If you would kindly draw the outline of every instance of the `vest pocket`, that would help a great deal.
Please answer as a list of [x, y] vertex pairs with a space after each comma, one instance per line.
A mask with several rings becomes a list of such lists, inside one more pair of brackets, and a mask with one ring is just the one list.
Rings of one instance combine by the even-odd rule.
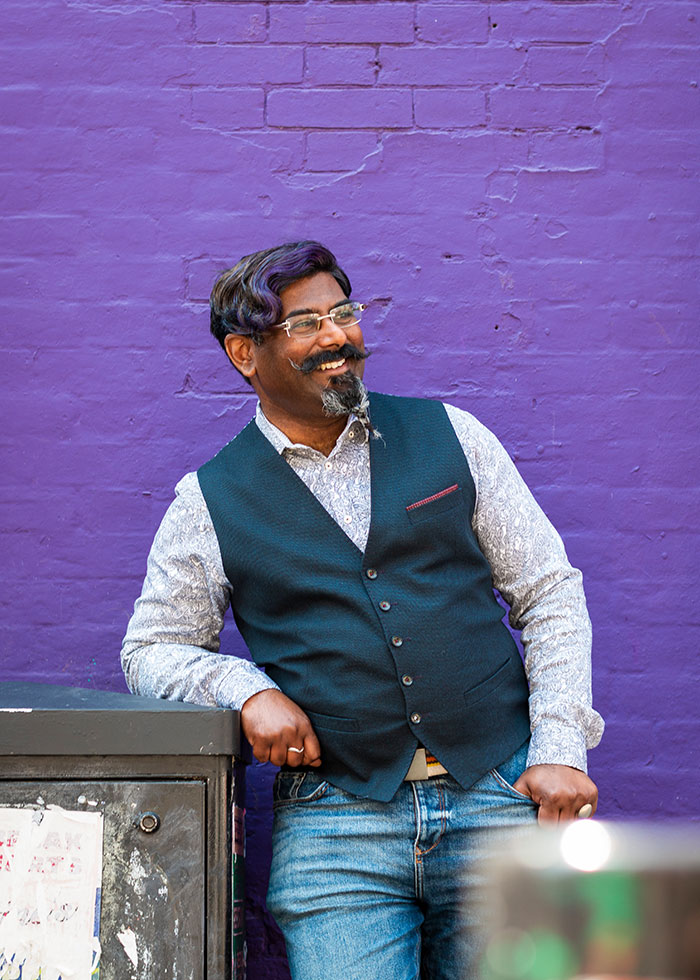
[[425, 499], [411, 504], [406, 507], [406, 512], [412, 524], [419, 523], [437, 516], [447, 511], [463, 505], [463, 494], [461, 489], [457, 484], [443, 490]]
[[359, 730], [359, 723], [357, 719], [327, 715], [304, 709], [314, 727], [330, 731], [343, 732], [355, 732]]
[[489, 695], [503, 683], [508, 679], [509, 673], [507, 669], [510, 663], [510, 657], [491, 675], [463, 693], [466, 704], [470, 706], [478, 702]]

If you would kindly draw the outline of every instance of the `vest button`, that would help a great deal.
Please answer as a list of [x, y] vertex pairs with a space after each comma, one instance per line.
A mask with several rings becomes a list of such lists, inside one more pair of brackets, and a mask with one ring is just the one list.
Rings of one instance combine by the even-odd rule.
[[375, 568], [370, 568], [366, 570], [366, 577], [372, 580], [376, 579], [378, 574]]
[[411, 722], [415, 724], [419, 724], [421, 721], [421, 715], [417, 712], [415, 712], [411, 714], [410, 718]]
[[394, 647], [398, 647], [402, 646], [403, 642], [403, 641], [402, 637], [396, 635], [391, 637], [391, 642]]
[[386, 611], [390, 610], [391, 606], [391, 603], [387, 601], [380, 601], [379, 606], [382, 611]]
[[413, 684], [413, 679], [411, 675], [406, 674], [401, 677], [402, 682], [405, 686], [409, 686]]

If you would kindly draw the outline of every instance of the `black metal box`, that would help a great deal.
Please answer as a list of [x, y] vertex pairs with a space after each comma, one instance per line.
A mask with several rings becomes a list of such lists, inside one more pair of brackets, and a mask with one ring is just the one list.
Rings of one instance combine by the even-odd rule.
[[[58, 806], [68, 811], [102, 812], [103, 852], [99, 937], [101, 946], [99, 980], [156, 980], [243, 980], [243, 812], [241, 807], [243, 766], [234, 765], [240, 749], [238, 712], [116, 693], [39, 684], [0, 683], [0, 807], [21, 807], [40, 811]], [[118, 934], [131, 936], [131, 957]]]

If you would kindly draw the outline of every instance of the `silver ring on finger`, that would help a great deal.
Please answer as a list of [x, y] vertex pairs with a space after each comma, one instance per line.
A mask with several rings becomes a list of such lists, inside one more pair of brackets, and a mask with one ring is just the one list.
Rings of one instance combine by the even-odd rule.
[[576, 815], [578, 819], [588, 819], [592, 816], [593, 810], [592, 804], [586, 803], [579, 809]]
[[289, 747], [287, 751], [290, 752], [298, 753], [299, 754], [303, 754], [304, 750], [303, 746], [302, 748]]

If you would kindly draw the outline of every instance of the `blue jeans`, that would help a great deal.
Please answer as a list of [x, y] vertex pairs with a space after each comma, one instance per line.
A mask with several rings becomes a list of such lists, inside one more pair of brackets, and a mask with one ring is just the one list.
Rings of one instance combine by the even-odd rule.
[[389, 804], [358, 798], [329, 784], [314, 772], [283, 770], [277, 776], [274, 793], [273, 856], [267, 904], [284, 934], [293, 980], [465, 980], [476, 977], [478, 904], [481, 878], [477, 860], [502, 843], [503, 835], [518, 826], [529, 828], [536, 820], [537, 806], [511, 787], [526, 766], [527, 743], [496, 770], [492, 770], [466, 791], [447, 775], [402, 785]]

